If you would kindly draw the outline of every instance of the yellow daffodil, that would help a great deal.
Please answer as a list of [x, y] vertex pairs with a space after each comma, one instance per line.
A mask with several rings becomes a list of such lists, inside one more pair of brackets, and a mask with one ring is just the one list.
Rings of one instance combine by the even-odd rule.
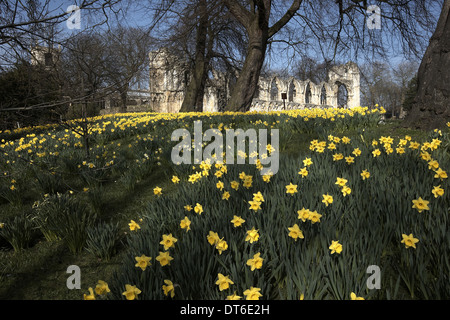
[[361, 150], [359, 148], [355, 148], [352, 153], [352, 154], [356, 156], [360, 156], [361, 154]]
[[174, 260], [173, 259], [173, 257], [171, 257], [169, 252], [167, 251], [165, 252], [159, 252], [159, 256], [156, 257], [156, 260], [159, 261], [161, 266], [163, 266], [170, 265], [170, 261]]
[[252, 229], [247, 231], [247, 235], [245, 239], [245, 241], [249, 241], [250, 243], [257, 242], [259, 238], [259, 235], [258, 230], [253, 227]]
[[406, 248], [410, 248], [411, 247], [415, 249], [416, 247], [416, 243], [420, 241], [418, 239], [413, 237], [413, 234], [408, 235], [404, 234], [402, 234], [402, 239], [401, 243], [404, 243]]
[[306, 177], [308, 174], [307, 168], [305, 167], [303, 168], [297, 173], [303, 177]]
[[432, 192], [436, 199], [437, 198], [440, 196], [443, 196], [444, 194], [444, 189], [442, 189], [440, 185], [438, 186], [434, 186]]
[[310, 220], [312, 224], [319, 222], [320, 222], [320, 218], [323, 216], [316, 211], [309, 211], [308, 219]]
[[344, 197], [350, 194], [351, 192], [351, 188], [347, 187], [349, 186], [344, 186], [341, 191], [342, 191]]
[[439, 167], [439, 163], [435, 160], [430, 160], [428, 163], [428, 169], [433, 170], [437, 170]]
[[350, 156], [346, 157], [345, 158], [346, 162], [349, 164], [354, 163], [354, 157]]
[[104, 281], [102, 280], [98, 280], [98, 284], [96, 285], [95, 292], [96, 294], [101, 295], [111, 292], [110, 291], [108, 284]]
[[261, 208], [261, 202], [257, 201], [249, 201], [250, 207], [251, 210], [256, 211], [260, 210]]
[[262, 192], [257, 192], [259, 193], [253, 194], [253, 200], [255, 201], [264, 202], [264, 198], [262, 194], [260, 193]]
[[374, 149], [376, 150], [372, 151], [373, 157], [376, 157], [381, 155], [381, 151], [378, 149]]
[[155, 187], [153, 190], [154, 194], [160, 196], [158, 195], [162, 195], [162, 188], [159, 187]]
[[245, 221], [245, 220], [238, 216], [234, 215], [233, 219], [231, 220], [231, 224], [232, 222], [234, 227], [238, 227], [242, 225]]
[[125, 289], [126, 287], [126, 291], [122, 293], [126, 298], [128, 300], [133, 300], [137, 298], [137, 297], [141, 292], [142, 291], [135, 286], [128, 284], [126, 284]]
[[196, 202], [196, 206], [194, 208], [194, 212], [200, 215], [201, 215], [202, 212], [203, 214], [203, 208], [201, 204], [197, 203]]
[[239, 300], [243, 297], [237, 295], [235, 291], [233, 294], [234, 295], [227, 296], [226, 300]]
[[223, 251], [227, 250], [228, 246], [227, 242], [226, 242], [226, 241], [222, 239], [224, 238], [218, 240], [216, 244], [216, 248], [219, 252], [219, 254], [222, 254]]
[[330, 251], [331, 249], [331, 254], [335, 253], [335, 252], [339, 254], [342, 252], [342, 244], [339, 243], [339, 241], [336, 241], [332, 240], [332, 244], [329, 247]]
[[326, 196], [324, 193], [322, 202], [327, 206], [332, 203], [333, 203], [333, 197], [330, 195], [326, 194]]
[[289, 194], [294, 195], [292, 194], [297, 193], [297, 185], [293, 185], [291, 182], [290, 184], [286, 186], [286, 193]]
[[303, 161], [304, 166], [307, 167], [313, 164], [313, 163], [311, 159], [312, 158], [305, 158]]
[[351, 300], [366, 300], [362, 297], [358, 297], [354, 292], [351, 292], [351, 296], [350, 294]]
[[244, 179], [243, 186], [248, 189], [252, 186], [252, 181], [253, 183], [252, 176], [246, 176]]
[[351, 140], [351, 139], [345, 136], [343, 137], [342, 138], [342, 142], [345, 144], [349, 144]]
[[134, 230], [140, 229], [139, 223], [138, 225], [134, 220], [130, 220], [132, 221], [128, 224], [131, 231], [136, 231]]
[[177, 176], [173, 176], [172, 178], [172, 182], [176, 184], [180, 182], [180, 180]]
[[420, 144], [421, 143], [415, 142], [410, 142], [409, 148], [411, 149], [415, 149], [414, 150], [419, 148]]
[[230, 288], [230, 284], [234, 284], [234, 283], [230, 278], [229, 280], [229, 276], [224, 276], [223, 274], [219, 273], [218, 275], [218, 279], [215, 284], [219, 286], [219, 290], [222, 291]]
[[434, 178], [444, 179], [448, 178], [448, 176], [446, 172], [447, 171], [444, 171], [440, 168], [438, 168], [435, 172]]
[[222, 200], [228, 200], [230, 197], [230, 193], [227, 191], [225, 191], [222, 195]]
[[296, 242], [298, 238], [302, 239], [304, 238], [304, 237], [302, 232], [297, 224], [292, 225], [294, 226], [288, 228], [289, 232], [289, 236], [293, 238]]
[[412, 208], [413, 208], [417, 209], [419, 213], [420, 213], [425, 210], [429, 210], [429, 209], [428, 205], [429, 201], [425, 200], [420, 197], [418, 198], [420, 199], [412, 200], [413, 204]]
[[420, 153], [420, 157], [423, 159], [421, 160], [430, 161], [432, 160], [430, 153], [429, 153], [425, 151]]
[[338, 161], [343, 159], [344, 157], [342, 153], [337, 153], [339, 154], [334, 154], [333, 157], [333, 161]]
[[83, 299], [86, 300], [96, 300], [93, 289], [91, 288], [93, 287], [89, 287], [88, 289], [89, 293], [88, 295], [84, 294], [83, 295]]
[[251, 267], [251, 271], [253, 271], [256, 269], [261, 269], [264, 259], [260, 257], [260, 251], [253, 256], [253, 258], [249, 259], [248, 259], [246, 264]]
[[170, 294], [171, 298], [173, 298], [175, 294], [174, 286], [171, 280], [165, 279], [164, 282], [165, 283], [162, 287], [164, 293], [166, 297], [167, 296]]
[[140, 267], [144, 272], [147, 267], [148, 266], [152, 264], [150, 262], [151, 258], [152, 257], [148, 257], [144, 255], [139, 256], [141, 257], [136, 256], [135, 259], [137, 262], [135, 265], [135, 267]]
[[259, 300], [259, 298], [263, 295], [260, 293], [261, 289], [259, 288], [253, 287], [249, 287], [251, 288], [246, 290], [242, 293], [246, 296], [246, 300]]
[[310, 212], [309, 209], [302, 208], [302, 209], [297, 211], [298, 217], [298, 219], [300, 219], [304, 222], [308, 219], [309, 219]]
[[369, 178], [370, 177], [370, 173], [366, 170], [368, 169], [364, 169], [361, 174], [362, 179], [365, 180]]
[[224, 187], [224, 183], [221, 181], [220, 181], [216, 183], [216, 188], [220, 190], [222, 190]]
[[218, 234], [216, 232], [210, 231], [209, 232], [209, 236], [208, 234], [207, 239], [210, 245], [214, 245], [220, 240]]
[[167, 250], [172, 247], [174, 247], [174, 245], [177, 241], [178, 240], [174, 237], [173, 237], [171, 233], [167, 235], [165, 233], [162, 237], [162, 242], [161, 240], [160, 244], [163, 245], [165, 250]]
[[335, 184], [342, 187], [345, 186], [348, 181], [347, 179], [337, 177], [337, 182], [336, 180]]
[[186, 232], [190, 230], [190, 226], [191, 222], [187, 216], [185, 216], [185, 218], [180, 221], [180, 226], [182, 229], [186, 229]]

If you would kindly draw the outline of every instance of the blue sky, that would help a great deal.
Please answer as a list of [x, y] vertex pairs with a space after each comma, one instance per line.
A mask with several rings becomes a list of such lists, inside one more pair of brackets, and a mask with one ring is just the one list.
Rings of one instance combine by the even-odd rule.
[[[125, 17], [121, 16], [121, 12], [119, 10], [120, 22], [132, 26], [139, 26], [148, 25], [151, 19], [151, 15], [148, 9], [142, 9], [142, 4], [145, 0], [141, 1], [133, 1], [129, 8], [129, 14]], [[267, 56], [266, 63], [272, 69], [282, 69], [288, 65], [290, 58], [294, 57], [294, 60], [298, 58], [299, 54], [291, 49], [286, 50], [278, 49], [273, 51]], [[399, 43], [394, 41], [385, 47], [389, 51], [389, 60], [393, 65], [404, 60]], [[81, 28], [94, 25], [104, 17], [97, 15], [85, 10], [80, 11], [81, 21]], [[69, 6], [81, 2], [81, 0], [52, 1], [50, 6], [53, 14], [65, 12]], [[312, 41], [312, 45], [305, 51], [312, 57], [321, 62], [322, 56], [318, 50], [319, 46]], [[59, 25], [64, 34], [69, 35], [80, 31], [78, 29], [70, 30], [64, 21]], [[389, 35], [386, 29], [386, 25], [382, 21], [380, 33], [385, 37]], [[351, 59], [343, 55], [338, 55], [337, 59], [346, 61]], [[440, 10], [440, 4], [443, 0], [437, 0], [436, 10]], [[364, 59], [354, 61], [358, 63], [371, 62]], [[346, 41], [351, 44], [352, 40], [350, 36]], [[108, 23], [114, 23], [114, 19], [110, 19]], [[97, 26], [97, 28], [106, 27], [107, 26]], [[361, 20], [360, 23], [365, 23], [365, 20]], [[278, 37], [284, 37], [281, 33]], [[436, 12], [437, 17], [440, 12]], [[383, 9], [382, 4], [379, 8]]]

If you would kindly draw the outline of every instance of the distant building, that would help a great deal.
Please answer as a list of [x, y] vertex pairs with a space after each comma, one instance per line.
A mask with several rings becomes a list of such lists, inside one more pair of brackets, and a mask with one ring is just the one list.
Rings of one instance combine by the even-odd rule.
[[60, 62], [61, 53], [61, 49], [57, 48], [41, 46], [35, 45], [31, 50], [31, 61], [30, 61], [32, 65], [39, 65], [43, 66], [48, 69], [52, 69], [58, 66]]
[[[250, 110], [266, 111], [288, 109], [299, 109], [318, 106], [325, 107], [332, 107], [351, 108], [360, 106], [360, 72], [356, 63], [350, 62], [343, 65], [335, 66], [328, 72], [328, 81], [316, 84], [310, 80], [301, 81], [293, 77], [283, 78], [275, 76], [270, 78], [260, 77], [257, 90]], [[178, 112], [181, 107], [189, 78], [187, 64], [181, 59], [171, 55], [166, 49], [150, 52], [150, 105], [153, 110], [159, 112]], [[237, 75], [229, 75], [212, 71], [207, 83], [204, 96], [203, 111], [217, 112], [223, 110], [230, 95], [232, 86], [237, 79]]]
[[[360, 106], [360, 71], [356, 63], [349, 62], [345, 64], [332, 67], [328, 73], [327, 80], [317, 84], [308, 79], [303, 81], [293, 77], [283, 78], [276, 76], [268, 78], [260, 77], [257, 90], [251, 105], [250, 111], [267, 111], [311, 108], [315, 107], [332, 108], [351, 108]], [[163, 48], [149, 53], [150, 73], [149, 91], [130, 91], [127, 106], [127, 111], [150, 111], [170, 113], [175, 113], [180, 111], [184, 98], [186, 89], [189, 82], [189, 65], [184, 59], [171, 54], [167, 49]], [[223, 111], [230, 96], [232, 88], [237, 79], [238, 74], [225, 73], [212, 70], [208, 77], [203, 100], [203, 112], [214, 112]], [[106, 103], [102, 113], [108, 113], [119, 112], [112, 101]]]

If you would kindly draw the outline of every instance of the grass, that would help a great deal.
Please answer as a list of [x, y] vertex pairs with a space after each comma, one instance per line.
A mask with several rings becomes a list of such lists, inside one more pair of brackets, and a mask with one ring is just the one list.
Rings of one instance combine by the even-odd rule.
[[[94, 287], [99, 279], [108, 282], [121, 265], [121, 256], [124, 252], [124, 246], [119, 244], [119, 253], [108, 261], [102, 261], [84, 251], [77, 255], [73, 255], [62, 245], [61, 241], [54, 241], [48, 242], [42, 239], [36, 239], [29, 248], [15, 253], [4, 240], [0, 239], [0, 295], [0, 299], [39, 300], [43, 299], [72, 300], [78, 300], [82, 298], [83, 293], [87, 293], [88, 287]], [[154, 200], [153, 187], [158, 186], [162, 187], [165, 193], [169, 193], [177, 187], [170, 180], [172, 173], [172, 168], [163, 163], [160, 167], [137, 183], [133, 190], [127, 190], [121, 183], [113, 182], [105, 185], [102, 192], [103, 202], [101, 220], [119, 222], [122, 227], [122, 240], [129, 231], [126, 226], [131, 219], [136, 219], [143, 210], [148, 202]], [[421, 140], [428, 134], [423, 131], [403, 128], [400, 121], [389, 121], [385, 124], [379, 125], [364, 132], [365, 136], [369, 139], [388, 135], [394, 138], [410, 135], [413, 139]], [[307, 151], [311, 140], [319, 138], [312, 133], [308, 134], [296, 134], [289, 136], [288, 141], [280, 142], [286, 144], [283, 153], [294, 156], [299, 156]], [[0, 204], [0, 221], [4, 221], [32, 205], [29, 201], [33, 196], [27, 196], [19, 207], [6, 203]], [[69, 290], [66, 286], [66, 281], [69, 275], [66, 271], [69, 265], [78, 265], [81, 269], [81, 290]], [[330, 134], [344, 134], [350, 137], [358, 136], [363, 132], [356, 130], [341, 130], [344, 132], [330, 132]], [[126, 150], [127, 141], [117, 140], [124, 143], [119, 147], [115, 147], [115, 151]]]
[[[99, 278], [108, 281], [121, 262], [120, 257], [123, 247], [119, 246], [119, 253], [109, 261], [102, 261], [86, 252], [74, 256], [59, 242], [37, 241], [30, 249], [14, 252], [7, 243], [0, 242], [0, 283], [0, 299], [27, 300], [54, 300], [79, 300], [82, 296], [82, 292], [87, 292], [88, 287], [95, 286]], [[133, 192], [128, 192], [117, 182], [104, 187], [104, 213], [101, 218], [104, 221], [120, 222], [124, 237], [127, 231], [127, 224], [131, 219], [135, 219], [137, 214], [147, 202], [154, 198], [153, 188], [157, 183], [169, 190], [174, 187], [166, 181], [168, 180], [164, 170], [158, 170], [137, 185]], [[81, 290], [69, 290], [66, 285], [66, 281], [70, 274], [66, 273], [68, 265], [78, 265], [82, 271]], [[0, 213], [1, 221], [18, 213], [22, 209], [3, 204]]]

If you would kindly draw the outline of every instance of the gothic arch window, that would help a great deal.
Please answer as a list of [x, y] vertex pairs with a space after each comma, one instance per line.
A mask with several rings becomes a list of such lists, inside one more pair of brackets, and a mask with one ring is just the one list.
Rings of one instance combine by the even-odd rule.
[[311, 97], [312, 95], [311, 90], [310, 83], [308, 83], [305, 90], [305, 102], [306, 104], [310, 104], [311, 102]]
[[338, 107], [341, 108], [345, 108], [347, 107], [348, 99], [348, 91], [345, 85], [341, 83], [342, 84], [338, 84], [337, 101]]
[[295, 97], [296, 97], [296, 89], [293, 81], [292, 80], [289, 84], [288, 89], [288, 102], [293, 102]]
[[326, 105], [327, 103], [327, 96], [325, 87], [323, 84], [321, 91], [320, 100], [320, 104], [322, 105]]
[[278, 91], [279, 91], [277, 86], [276, 81], [274, 78], [271, 83], [270, 92], [270, 99], [271, 101], [275, 101], [278, 100]]

